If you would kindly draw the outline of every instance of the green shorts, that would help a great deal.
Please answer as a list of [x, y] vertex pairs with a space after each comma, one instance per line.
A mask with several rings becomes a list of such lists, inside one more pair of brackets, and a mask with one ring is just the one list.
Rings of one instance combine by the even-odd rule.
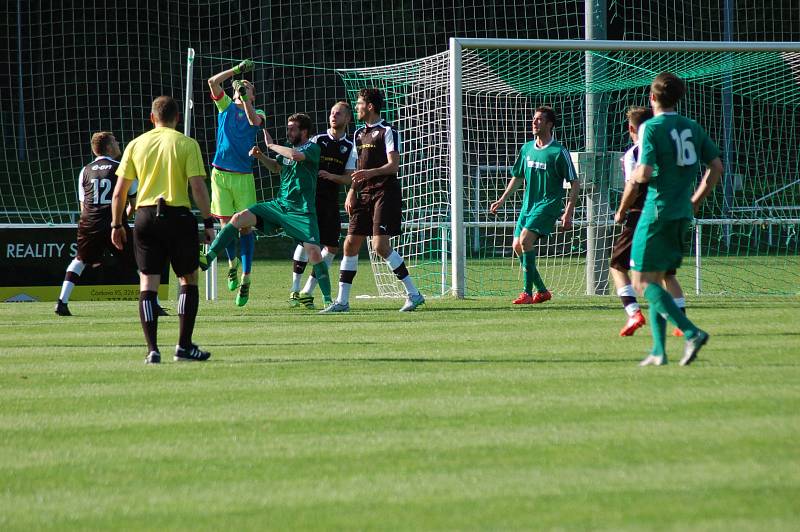
[[309, 213], [299, 212], [288, 209], [282, 204], [275, 200], [267, 201], [250, 206], [248, 210], [258, 218], [257, 228], [262, 231], [268, 232], [280, 226], [288, 236], [299, 242], [306, 242], [320, 246], [320, 241], [317, 217], [315, 213]]
[[520, 213], [514, 233], [514, 237], [519, 237], [523, 228], [536, 233], [541, 237], [545, 237], [554, 231], [556, 221], [558, 217], [541, 211], [534, 211], [530, 213]]
[[691, 221], [686, 218], [671, 220], [646, 220], [642, 217], [637, 226], [634, 234], [631, 252], [630, 269], [641, 272], [665, 272], [679, 268], [682, 262], [686, 243], [689, 237]]
[[239, 212], [248, 208], [256, 203], [255, 181], [252, 173], [244, 174], [224, 171], [216, 168], [212, 168], [211, 175], [211, 213], [218, 217], [230, 217]]

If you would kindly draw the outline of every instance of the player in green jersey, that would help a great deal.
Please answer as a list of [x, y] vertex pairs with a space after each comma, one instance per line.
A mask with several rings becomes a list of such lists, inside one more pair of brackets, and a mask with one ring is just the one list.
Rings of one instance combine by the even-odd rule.
[[[534, 246], [539, 239], [548, 235], [554, 230], [556, 221], [560, 218], [563, 229], [569, 229], [580, 188], [569, 151], [553, 138], [553, 130], [557, 124], [556, 113], [549, 107], [540, 107], [535, 110], [531, 130], [536, 138], [523, 145], [511, 172], [512, 178], [500, 198], [489, 207], [493, 215], [524, 180], [525, 186], [523, 202], [514, 235], [513, 250], [520, 258], [524, 273], [524, 290], [512, 304], [537, 304], [550, 300], [552, 296], [546, 287], [536, 267], [536, 250]], [[570, 183], [570, 190], [566, 206], [562, 215], [563, 181]], [[534, 295], [532, 291], [535, 285], [537, 290]]]
[[272, 159], [263, 154], [257, 146], [249, 153], [271, 171], [280, 174], [280, 190], [278, 198], [256, 204], [234, 215], [229, 223], [222, 230], [212, 244], [210, 250], [201, 261], [201, 268], [205, 269], [236, 236], [239, 229], [255, 227], [265, 232], [277, 227], [282, 227], [285, 233], [299, 243], [303, 243], [324, 299], [327, 304], [331, 303], [330, 286], [327, 263], [322, 260], [319, 232], [315, 206], [317, 181], [321, 151], [319, 146], [309, 140], [311, 120], [307, 115], [298, 113], [290, 116], [287, 122], [287, 146], [275, 144], [265, 128], [264, 135], [268, 150], [276, 153], [277, 157]]
[[[638, 184], [649, 183], [645, 204], [634, 234], [630, 262], [633, 284], [650, 303], [650, 317], [654, 342], [652, 351], [639, 365], [666, 365], [666, 317], [685, 334], [686, 344], [680, 365], [689, 365], [710, 337], [685, 316], [662, 285], [666, 271], [680, 267], [694, 213], [719, 180], [723, 169], [719, 154], [719, 149], [696, 122], [677, 113], [674, 108], [687, 91], [684, 82], [672, 73], [665, 72], [657, 75], [650, 87], [650, 101], [655, 116], [643, 124], [639, 132], [640, 144], [639, 164], [625, 190], [615, 218], [619, 224], [633, 201]], [[699, 186], [694, 190], [701, 160], [708, 168]]]

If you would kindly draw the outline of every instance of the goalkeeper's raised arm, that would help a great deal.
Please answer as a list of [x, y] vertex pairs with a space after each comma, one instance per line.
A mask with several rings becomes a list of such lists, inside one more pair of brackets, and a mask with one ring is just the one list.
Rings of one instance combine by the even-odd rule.
[[[233, 92], [233, 103], [242, 107], [247, 117], [248, 121], [251, 125], [260, 126], [264, 124], [263, 117], [263, 113], [258, 113], [254, 106], [255, 102], [255, 87], [253, 83], [244, 79], [239, 80], [234, 80], [232, 84]], [[224, 94], [224, 89], [223, 85], [225, 81], [236, 75], [244, 74], [253, 70], [255, 64], [250, 60], [245, 60], [231, 68], [218, 73], [208, 79], [208, 84], [211, 91], [212, 100], [221, 101]]]

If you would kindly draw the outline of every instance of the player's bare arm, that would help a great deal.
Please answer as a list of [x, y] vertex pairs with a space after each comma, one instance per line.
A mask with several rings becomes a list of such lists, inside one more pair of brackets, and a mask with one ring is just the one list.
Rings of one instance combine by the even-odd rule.
[[128, 196], [128, 200], [126, 209], [125, 211], [127, 216], [130, 218], [133, 214], [135, 210], [136, 206], [136, 197], [134, 196]]
[[614, 218], [616, 223], [622, 223], [630, 206], [634, 203], [639, 184], [642, 183], [648, 183], [652, 177], [653, 167], [649, 165], [638, 165], [634, 171], [630, 179], [626, 184], [620, 204]]
[[357, 190], [354, 188], [350, 188], [347, 195], [344, 206], [346, 213], [350, 216], [352, 210], [355, 206], [357, 194]]
[[561, 218], [562, 228], [564, 230], [571, 229], [573, 216], [579, 195], [580, 189], [580, 184], [578, 180], [572, 180], [571, 186], [564, 213]]
[[394, 151], [387, 154], [388, 162], [378, 168], [370, 169], [354, 170], [351, 176], [353, 184], [361, 185], [366, 181], [373, 178], [384, 175], [394, 175], [398, 173], [400, 161], [400, 156], [399, 152]]
[[324, 170], [320, 170], [318, 175], [322, 178], [331, 181], [340, 185], [350, 185], [352, 182], [352, 175], [353, 171], [347, 170], [344, 174], [338, 175], [339, 174], [334, 174]]
[[257, 113], [253, 103], [255, 100], [255, 88], [251, 82], [242, 80], [243, 81], [234, 81], [234, 90], [239, 94], [245, 113], [250, 124], [256, 126], [261, 126], [263, 122], [262, 116]]
[[272, 173], [280, 173], [280, 164], [275, 160], [268, 157], [262, 152], [258, 146], [254, 146], [249, 153], [250, 156], [255, 158]]
[[288, 159], [300, 162], [305, 160], [306, 158], [305, 154], [299, 151], [292, 148], [286, 146], [282, 146], [278, 144], [271, 143], [267, 145], [268, 149]]
[[710, 193], [720, 180], [723, 170], [723, 166], [720, 158], [716, 158], [711, 161], [700, 184], [694, 193], [691, 200], [695, 214], [698, 212], [700, 206], [704, 200]]
[[121, 177], [117, 181], [112, 197], [112, 206], [111, 239], [114, 246], [118, 249], [122, 250], [127, 240], [127, 235], [123, 227], [123, 212], [128, 200], [128, 191], [132, 185], [132, 181]]
[[230, 69], [225, 70], [215, 75], [208, 79], [208, 84], [210, 88], [212, 95], [216, 98], [222, 94], [223, 90], [222, 86], [225, 81], [235, 75], [248, 72], [252, 70], [254, 65], [251, 60], [245, 60]]
[[498, 200], [491, 204], [489, 209], [492, 214], [496, 214], [497, 211], [507, 199], [509, 195], [513, 193], [518, 187], [521, 181], [518, 177], [512, 177], [507, 186], [505, 190], [501, 196]]
[[[204, 221], [211, 218], [210, 205], [210, 200], [207, 188], [205, 182], [205, 176], [191, 176], [189, 180], [192, 196], [199, 210]], [[213, 227], [205, 227], [205, 243], [209, 243], [213, 241], [215, 234]]]

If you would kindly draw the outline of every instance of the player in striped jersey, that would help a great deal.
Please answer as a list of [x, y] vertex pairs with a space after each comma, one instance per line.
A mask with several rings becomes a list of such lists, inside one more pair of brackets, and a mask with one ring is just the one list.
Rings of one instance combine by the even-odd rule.
[[[551, 233], [559, 216], [564, 230], [571, 228], [573, 214], [580, 188], [569, 151], [554, 138], [553, 131], [557, 124], [557, 115], [551, 107], [542, 106], [535, 110], [531, 128], [535, 138], [523, 145], [511, 171], [512, 178], [500, 198], [490, 205], [490, 212], [496, 214], [498, 210], [524, 180], [525, 186], [523, 202], [514, 234], [513, 249], [520, 258], [524, 273], [524, 289], [512, 304], [537, 304], [545, 302], [552, 298], [543, 281], [536, 266], [536, 242]], [[565, 209], [562, 216], [563, 181], [570, 183], [570, 190]], [[536, 293], [532, 293], [535, 285]]]
[[[349, 185], [351, 181], [350, 175], [356, 167], [356, 153], [353, 142], [345, 136], [351, 120], [352, 111], [348, 102], [339, 100], [331, 109], [329, 116], [329, 127], [325, 133], [314, 136], [310, 140], [320, 146], [321, 152], [316, 194], [316, 210], [322, 248], [322, 257], [330, 269], [339, 247], [341, 228], [339, 197], [342, 185]], [[308, 261], [303, 243], [298, 245], [293, 256], [293, 281], [289, 300], [294, 305], [300, 304], [310, 309], [314, 309], [313, 292], [317, 285], [317, 279], [313, 272], [309, 276], [301, 292], [300, 283]]]

